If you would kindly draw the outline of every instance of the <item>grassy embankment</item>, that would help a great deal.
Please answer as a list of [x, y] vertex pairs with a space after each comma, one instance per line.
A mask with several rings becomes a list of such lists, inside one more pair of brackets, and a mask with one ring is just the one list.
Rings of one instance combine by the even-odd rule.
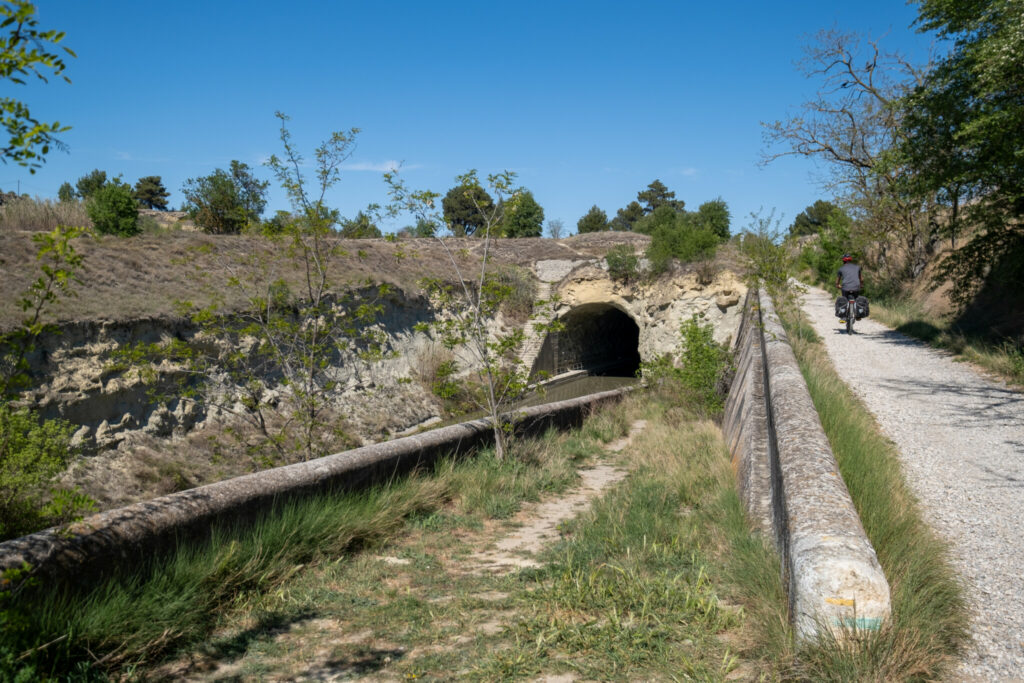
[[810, 680], [934, 680], [948, 670], [966, 643], [968, 620], [963, 588], [948, 561], [948, 548], [924, 523], [917, 502], [905, 483], [895, 446], [883, 436], [873, 418], [835, 372], [819, 339], [795, 305], [779, 306], [802, 371], [843, 476], [892, 589], [893, 621], [878, 634], [860, 638], [863, 646], [856, 651], [827, 641], [802, 655], [799, 668]]

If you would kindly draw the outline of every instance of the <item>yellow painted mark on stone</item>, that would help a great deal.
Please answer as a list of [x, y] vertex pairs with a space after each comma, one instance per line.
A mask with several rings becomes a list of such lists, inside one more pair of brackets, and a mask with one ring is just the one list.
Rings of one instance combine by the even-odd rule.
[[855, 606], [855, 599], [835, 598], [826, 598], [825, 601], [831, 604], [845, 606]]

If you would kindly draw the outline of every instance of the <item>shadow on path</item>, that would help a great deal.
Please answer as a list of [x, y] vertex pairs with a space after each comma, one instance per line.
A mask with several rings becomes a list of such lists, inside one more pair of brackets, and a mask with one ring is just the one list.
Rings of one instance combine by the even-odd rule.
[[[988, 426], [1021, 426], [1024, 413], [1024, 395], [1010, 389], [988, 385], [968, 384], [960, 382], [917, 379], [878, 379], [873, 383], [879, 388], [900, 397], [913, 397], [920, 401], [932, 404], [938, 407], [942, 405], [961, 406], [957, 413], [962, 418], [957, 420], [956, 425], [965, 427], [970, 426], [977, 427], [981, 422]], [[945, 397], [956, 397], [955, 404]], [[967, 410], [961, 409], [967, 404]]]

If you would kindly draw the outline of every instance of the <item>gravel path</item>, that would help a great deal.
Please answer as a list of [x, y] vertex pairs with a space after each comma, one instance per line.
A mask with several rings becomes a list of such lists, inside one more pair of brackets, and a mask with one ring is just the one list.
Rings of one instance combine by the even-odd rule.
[[928, 522], [952, 544], [952, 561], [966, 581], [973, 612], [974, 647], [955, 675], [954, 680], [1024, 680], [1024, 443], [1024, 396], [939, 352], [869, 319], [858, 322], [852, 337], [841, 330], [833, 310], [834, 296], [813, 288], [804, 295], [803, 306], [841, 376], [875, 416], [887, 436], [897, 444], [909, 484], [921, 500]]

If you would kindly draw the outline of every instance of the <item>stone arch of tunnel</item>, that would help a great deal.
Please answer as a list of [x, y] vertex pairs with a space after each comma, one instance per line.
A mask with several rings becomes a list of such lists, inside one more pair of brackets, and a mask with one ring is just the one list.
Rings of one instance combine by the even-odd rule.
[[576, 307], [559, 318], [564, 327], [561, 331], [549, 333], [544, 340], [539, 353], [531, 369], [531, 374], [545, 372], [552, 376], [575, 370], [584, 370], [591, 374], [634, 377], [640, 366], [641, 359], [639, 351], [639, 327], [631, 316], [613, 305], [604, 303], [591, 303]]

